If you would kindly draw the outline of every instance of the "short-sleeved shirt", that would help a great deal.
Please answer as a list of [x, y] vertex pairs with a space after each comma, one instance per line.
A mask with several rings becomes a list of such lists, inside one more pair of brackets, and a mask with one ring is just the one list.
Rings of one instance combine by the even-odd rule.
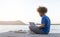
[[45, 26], [43, 29], [43, 30], [45, 33], [49, 33], [50, 29], [50, 22], [51, 24], [49, 17], [45, 15], [41, 17], [43, 18], [42, 19], [41, 24], [44, 24]]

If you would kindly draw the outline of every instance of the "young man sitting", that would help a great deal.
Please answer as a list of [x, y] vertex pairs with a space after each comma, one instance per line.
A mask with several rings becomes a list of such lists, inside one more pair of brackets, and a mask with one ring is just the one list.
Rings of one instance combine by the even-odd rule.
[[48, 34], [50, 30], [50, 23], [51, 25], [49, 17], [47, 15], [46, 17], [47, 9], [46, 7], [39, 7], [37, 10], [39, 14], [42, 18], [41, 22], [41, 26], [37, 27], [39, 26], [29, 26], [30, 30], [35, 33], [38, 34]]

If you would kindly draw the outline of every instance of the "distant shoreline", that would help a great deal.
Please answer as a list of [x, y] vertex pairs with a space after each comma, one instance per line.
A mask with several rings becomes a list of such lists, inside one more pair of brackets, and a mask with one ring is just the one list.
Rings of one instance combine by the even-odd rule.
[[[30, 25], [28, 24], [0, 24], [1, 25]], [[60, 25], [60, 24], [50, 24], [53, 25]], [[35, 24], [38, 25], [42, 25], [40, 24]]]

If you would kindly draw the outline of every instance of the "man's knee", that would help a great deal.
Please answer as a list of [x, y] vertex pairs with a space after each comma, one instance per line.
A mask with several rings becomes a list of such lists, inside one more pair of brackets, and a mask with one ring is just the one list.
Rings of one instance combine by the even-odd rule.
[[29, 26], [29, 29], [32, 29], [32, 26]]
[[32, 32], [33, 30], [32, 26], [29, 26], [29, 28]]

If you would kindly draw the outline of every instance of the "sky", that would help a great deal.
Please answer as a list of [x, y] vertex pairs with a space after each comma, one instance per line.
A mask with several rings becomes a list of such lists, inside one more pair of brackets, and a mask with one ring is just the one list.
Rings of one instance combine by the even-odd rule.
[[49, 16], [49, 17], [51, 20], [51, 24], [60, 24], [60, 7], [59, 3], [60, 5], [60, 0], [0, 0], [0, 21], [11, 21], [20, 20], [25, 23], [28, 24], [30, 22], [41, 23], [41, 18], [38, 13], [37, 10], [38, 7], [40, 6], [44, 6], [48, 8], [48, 13], [45, 15]]

